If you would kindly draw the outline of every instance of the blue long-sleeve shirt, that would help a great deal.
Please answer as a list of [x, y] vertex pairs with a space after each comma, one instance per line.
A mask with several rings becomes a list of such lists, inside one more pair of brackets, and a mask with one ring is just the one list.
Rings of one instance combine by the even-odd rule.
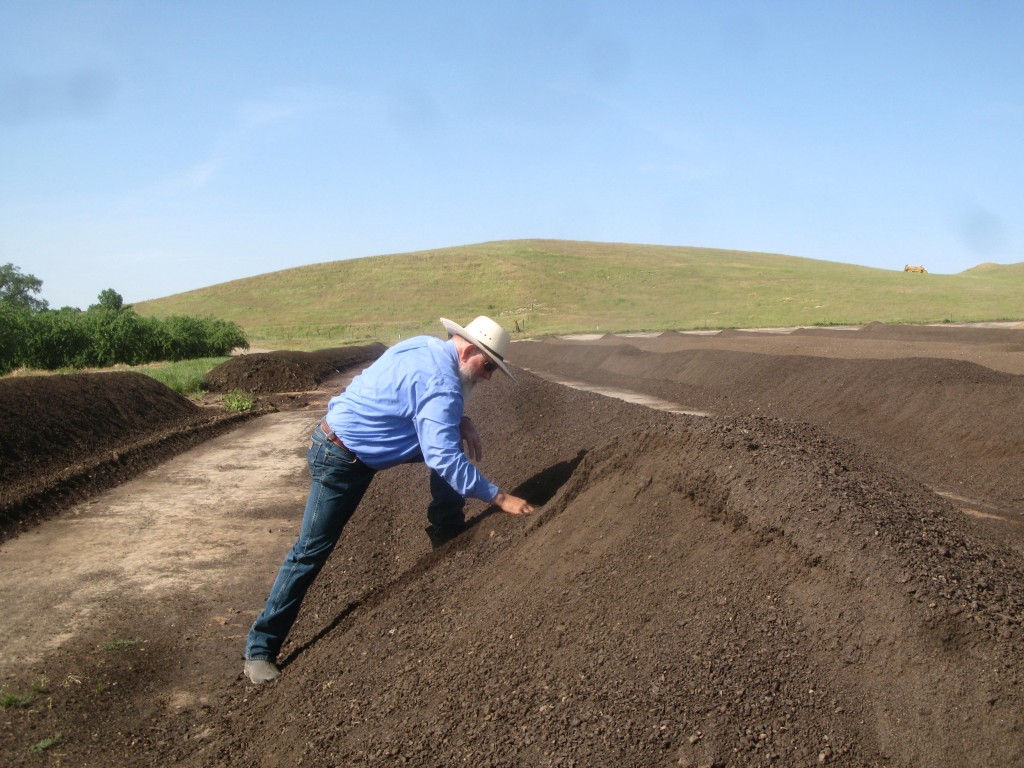
[[351, 382], [344, 392], [330, 400], [326, 419], [329, 426], [358, 458], [373, 469], [382, 469], [421, 459], [460, 494], [490, 502], [500, 489], [485, 478], [462, 452], [460, 429], [464, 406], [457, 350], [453, 341], [423, 335], [403, 341], [390, 348]]

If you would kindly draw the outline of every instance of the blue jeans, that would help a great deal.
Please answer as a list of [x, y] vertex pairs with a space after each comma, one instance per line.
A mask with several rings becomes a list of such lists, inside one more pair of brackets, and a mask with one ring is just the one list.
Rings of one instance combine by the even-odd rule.
[[[275, 660], [299, 612], [302, 600], [339, 540], [344, 527], [357, 508], [377, 471], [366, 465], [353, 454], [328, 440], [318, 424], [312, 435], [307, 461], [312, 480], [298, 538], [282, 564], [264, 608], [249, 630], [244, 658]], [[465, 499], [431, 469], [430, 484], [432, 499], [428, 508], [428, 520], [435, 525], [457, 525], [463, 521]]]

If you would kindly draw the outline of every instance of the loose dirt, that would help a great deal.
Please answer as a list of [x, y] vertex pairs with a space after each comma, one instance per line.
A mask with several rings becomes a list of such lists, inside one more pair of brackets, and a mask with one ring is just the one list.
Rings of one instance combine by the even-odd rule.
[[[103, 444], [128, 419], [132, 443], [149, 445], [149, 467], [111, 489], [93, 488], [89, 476], [56, 484], [88, 498], [52, 492], [17, 522], [0, 550], [0, 673], [7, 705], [0, 716], [0, 763], [7, 765], [246, 766], [311, 765], [648, 766], [777, 765], [1008, 766], [1024, 764], [1021, 683], [1024, 612], [1024, 480], [1020, 474], [1024, 330], [1004, 328], [869, 328], [763, 333], [680, 334], [516, 343], [511, 350], [517, 382], [499, 378], [477, 388], [470, 407], [485, 442], [484, 473], [543, 507], [530, 518], [511, 518], [474, 501], [470, 531], [436, 551], [425, 536], [426, 470], [410, 465], [380, 474], [312, 590], [284, 652], [281, 681], [258, 689], [240, 677], [243, 638], [296, 531], [307, 486], [303, 458], [307, 435], [343, 374], [298, 391], [285, 382], [265, 386], [261, 412], [188, 450], [147, 439], [145, 425], [201, 434], [205, 408], [126, 395], [121, 409], [78, 407], [38, 450], [51, 456], [10, 460], [9, 423], [1, 418], [7, 491], [20, 466], [66, 476], [82, 451], [65, 438], [81, 431]], [[18, 424], [42, 424], [59, 399], [39, 397], [36, 415], [26, 409], [30, 387], [12, 390], [2, 381], [0, 415], [16, 413]], [[117, 403], [125, 380], [99, 374], [94, 393]], [[670, 410], [662, 410], [555, 383], [566, 378]], [[251, 354], [245, 372], [270, 365]]]

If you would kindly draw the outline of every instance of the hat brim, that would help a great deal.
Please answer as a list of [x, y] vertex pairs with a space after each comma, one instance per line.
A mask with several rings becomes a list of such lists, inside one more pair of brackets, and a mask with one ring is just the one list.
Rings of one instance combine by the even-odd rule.
[[493, 362], [510, 378], [514, 380], [513, 376], [503, 360], [499, 357], [483, 343], [477, 339], [463, 327], [452, 321], [446, 318], [440, 318], [440, 321], [447, 332], [451, 335], [457, 335], [468, 341], [478, 348], [485, 356]]

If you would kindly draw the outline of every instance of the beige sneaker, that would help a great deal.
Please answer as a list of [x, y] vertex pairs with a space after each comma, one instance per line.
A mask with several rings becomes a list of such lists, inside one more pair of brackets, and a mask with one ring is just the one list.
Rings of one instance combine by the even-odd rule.
[[281, 672], [275, 663], [269, 660], [245, 660], [244, 667], [244, 673], [252, 683], [259, 684], [275, 680], [281, 676]]

